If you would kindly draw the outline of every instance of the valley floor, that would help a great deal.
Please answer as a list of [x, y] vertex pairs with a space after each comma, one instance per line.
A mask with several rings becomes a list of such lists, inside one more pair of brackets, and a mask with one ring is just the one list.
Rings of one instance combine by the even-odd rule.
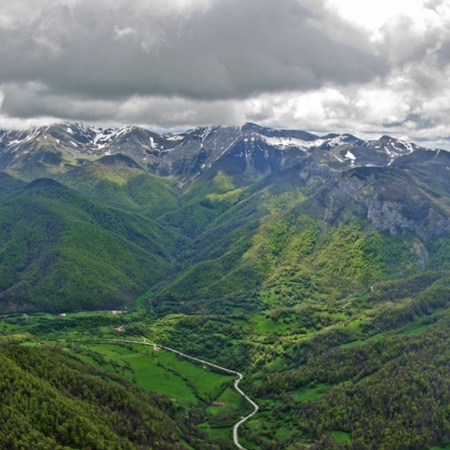
[[[446, 302], [437, 302], [426, 286], [414, 302], [415, 314], [408, 314], [411, 303], [409, 296], [395, 304], [383, 298], [384, 292], [381, 288], [370, 296], [349, 298], [342, 302], [276, 308], [247, 314], [213, 315], [194, 315], [172, 314], [160, 317], [148, 313], [143, 307], [117, 315], [107, 311], [68, 314], [64, 317], [45, 313], [8, 315], [0, 318], [1, 340], [10, 344], [26, 346], [57, 345], [102, 368], [147, 389], [169, 397], [177, 404], [179, 418], [186, 414], [195, 430], [196, 442], [187, 432], [179, 442], [189, 448], [233, 448], [233, 430], [239, 422], [239, 445], [246, 449], [269, 448], [280, 449], [309, 448], [408, 449], [443, 448], [450, 443], [450, 422], [444, 399], [448, 397], [449, 366], [446, 362], [450, 339]], [[232, 386], [243, 376], [242, 389], [255, 403]], [[425, 408], [431, 412], [426, 418], [420, 412]], [[418, 307], [426, 303], [427, 309], [421, 312]]]

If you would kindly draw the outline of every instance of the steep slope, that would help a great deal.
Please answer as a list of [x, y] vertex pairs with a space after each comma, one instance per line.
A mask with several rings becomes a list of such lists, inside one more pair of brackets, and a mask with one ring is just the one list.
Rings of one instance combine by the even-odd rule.
[[119, 154], [104, 157], [76, 168], [56, 177], [59, 182], [90, 198], [108, 205], [132, 211], [153, 219], [178, 208], [177, 185], [175, 179], [158, 177], [147, 172], [135, 163], [133, 159]]
[[449, 152], [429, 151], [418, 151], [409, 156], [400, 158], [391, 166], [383, 168], [357, 168], [344, 173], [323, 191], [318, 201], [325, 210], [324, 220], [331, 222], [339, 217], [346, 210], [352, 209], [362, 215], [366, 216], [376, 229], [388, 231], [391, 235], [409, 231], [422, 237], [430, 236], [450, 231], [449, 222], [450, 213], [449, 192], [450, 185], [448, 179], [450, 156]]
[[174, 254], [183, 247], [184, 240], [172, 232], [164, 229], [142, 216], [115, 209], [93, 202], [56, 182], [48, 179], [38, 179], [12, 194], [3, 194], [0, 206], [0, 287], [0, 301], [2, 311], [26, 309], [69, 310], [108, 308], [118, 308], [132, 300], [135, 295], [170, 272]]
[[[0, 433], [0, 447], [11, 449], [32, 448], [36, 449], [55, 448], [99, 448], [120, 449], [165, 448], [184, 449], [178, 442], [181, 434], [176, 425], [167, 415], [167, 405], [159, 404], [158, 399], [122, 380], [96, 368], [58, 348], [38, 348], [15, 346], [3, 346], [0, 352], [0, 392], [2, 399], [2, 409]], [[164, 403], [166, 399], [161, 398], [159, 402]]]
[[[26, 180], [44, 173], [71, 189], [45, 181], [34, 182], [21, 195], [18, 180], [2, 175], [5, 198], [3, 206], [5, 220], [2, 297], [7, 310], [18, 302], [29, 307], [45, 298], [45, 307], [96, 307], [110, 303], [116, 305], [171, 273], [157, 299], [161, 307], [175, 309], [182, 305], [189, 310], [226, 306], [226, 299], [235, 298], [229, 303], [254, 307], [278, 302], [291, 277], [301, 280], [294, 291], [295, 303], [308, 296], [313, 300], [346, 296], [352, 289], [365, 290], [371, 282], [426, 268], [439, 240], [430, 241], [430, 236], [444, 236], [449, 228], [445, 154], [421, 149], [414, 145], [385, 136], [376, 141], [365, 141], [348, 134], [319, 136], [299, 130], [276, 130], [246, 123], [243, 127], [215, 127], [199, 128], [175, 135], [159, 135], [135, 126], [115, 129], [90, 128], [80, 123], [55, 125], [27, 132], [5, 132], [1, 134], [0, 166]], [[23, 220], [26, 208], [34, 208], [39, 226]], [[333, 288], [333, 271], [348, 266], [338, 287]], [[26, 235], [33, 236], [26, 248], [14, 249], [17, 241], [26, 242]], [[14, 223], [23, 223], [22, 232], [8, 232]], [[335, 263], [325, 261], [332, 252], [339, 256], [328, 258]], [[409, 252], [417, 256], [407, 263]], [[110, 215], [114, 216], [106, 221], [97, 218]], [[344, 246], [345, 234], [352, 236]], [[60, 157], [43, 157], [43, 152]]]
[[[228, 190], [221, 194], [207, 195], [190, 207], [202, 221], [203, 230], [197, 240], [195, 256], [201, 255], [200, 259], [193, 259], [191, 267], [155, 298], [163, 309], [191, 311], [231, 311], [235, 308], [247, 309], [272, 307], [276, 305], [292, 306], [307, 301], [339, 300], [351, 294], [367, 291], [374, 282], [418, 273], [423, 270], [447, 268], [450, 260], [445, 254], [450, 230], [450, 208], [448, 170], [450, 158], [448, 152], [418, 151], [398, 159], [386, 167], [364, 167], [335, 172], [328, 170], [318, 171], [304, 163], [268, 178], [250, 188], [238, 189], [222, 174], [219, 179], [228, 180]], [[229, 201], [222, 210], [215, 203], [220, 197]], [[270, 197], [264, 183], [269, 181], [275, 195]]]

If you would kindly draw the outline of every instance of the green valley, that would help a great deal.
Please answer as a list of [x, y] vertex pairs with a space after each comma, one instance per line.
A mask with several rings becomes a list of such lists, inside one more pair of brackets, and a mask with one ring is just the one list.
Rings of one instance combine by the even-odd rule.
[[[153, 448], [232, 449], [234, 425], [254, 411], [250, 403], [233, 387], [239, 371], [243, 376], [239, 387], [260, 409], [237, 429], [240, 445], [248, 449], [418, 449], [444, 448], [450, 444], [449, 384], [450, 262], [450, 188], [447, 153], [412, 147], [387, 139], [369, 143], [350, 136], [335, 146], [336, 137], [319, 139], [315, 148], [310, 134], [304, 147], [282, 147], [292, 132], [271, 130], [248, 124], [241, 128], [198, 129], [175, 136], [161, 136], [131, 127], [97, 147], [98, 131], [77, 130], [86, 153], [57, 143], [65, 129], [48, 130], [48, 155], [42, 157], [42, 142], [34, 148], [30, 138], [20, 159], [4, 149], [0, 161], [16, 161], [0, 173], [0, 344], [7, 407], [2, 420], [17, 424], [17, 431], [3, 426], [0, 447], [28, 448], [34, 438], [42, 448]], [[45, 412], [55, 403], [55, 414], [38, 414], [33, 399], [48, 396]], [[186, 358], [167, 349], [172, 349], [204, 362]]]

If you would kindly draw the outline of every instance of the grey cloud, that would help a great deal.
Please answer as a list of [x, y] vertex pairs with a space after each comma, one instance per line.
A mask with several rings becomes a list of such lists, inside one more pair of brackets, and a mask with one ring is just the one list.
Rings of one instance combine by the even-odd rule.
[[429, 129], [434, 127], [438, 124], [439, 120], [435, 117], [428, 117], [422, 114], [416, 113], [408, 114], [401, 120], [394, 122], [385, 122], [381, 125], [385, 128], [396, 128], [404, 126], [406, 124], [408, 124], [410, 128], [417, 130]]
[[[363, 29], [336, 16], [322, 0], [152, 0], [96, 0], [16, 0], [20, 7], [16, 17], [11, 13], [16, 7], [2, 8], [0, 23], [0, 90], [4, 97], [0, 110], [0, 118], [23, 118], [27, 123], [40, 117], [112, 124], [127, 123], [157, 125], [164, 127], [188, 127], [200, 124], [238, 124], [248, 120], [274, 125], [302, 128], [321, 127], [333, 131], [352, 132], [378, 130], [393, 133], [446, 136], [449, 131], [441, 126], [449, 115], [450, 37], [450, 8], [445, 0], [432, 0], [427, 3], [428, 12], [434, 14], [429, 23], [419, 18], [396, 17], [381, 30], [384, 39], [371, 42]], [[26, 15], [28, 5], [32, 11]]]
[[81, 100], [69, 95], [58, 95], [51, 92], [43, 85], [32, 83], [23, 84], [11, 85], [4, 89], [4, 97], [2, 105], [2, 110], [7, 112], [12, 117], [16, 117], [24, 119], [28, 119], [39, 116], [55, 117], [70, 120], [97, 120], [100, 116], [108, 120], [114, 118], [117, 113], [118, 103], [111, 101], [98, 99], [94, 100]]
[[438, 62], [441, 68], [445, 67], [450, 65], [450, 31], [449, 34], [448, 38], [444, 43], [443, 41], [442, 45], [436, 53]]
[[93, 124], [116, 124], [153, 125], [165, 128], [180, 127], [191, 127], [199, 124], [237, 124], [242, 123], [247, 119], [239, 102], [228, 100], [205, 101], [185, 99], [177, 97], [168, 98], [160, 97], [142, 97], [134, 96], [122, 101], [114, 99], [93, 99], [79, 98], [69, 95], [60, 95], [49, 92], [47, 88], [34, 84], [8, 86], [3, 102], [3, 109], [9, 112], [9, 116], [24, 119], [32, 119], [39, 116], [52, 117], [72, 121], [82, 121]]
[[[50, 95], [71, 95], [78, 98], [123, 101], [133, 95], [179, 97], [201, 100], [241, 99], [265, 92], [314, 89], [328, 83], [344, 85], [355, 82], [364, 82], [387, 72], [387, 66], [380, 58], [368, 51], [368, 40], [357, 47], [333, 40], [326, 32], [312, 23], [312, 14], [295, 0], [217, 0], [208, 8], [193, 11], [186, 16], [153, 14], [151, 9], [139, 3], [80, 0], [72, 5], [49, 2], [33, 20], [22, 23], [13, 29], [0, 29], [0, 84], [40, 83]], [[6, 89], [3, 110], [9, 114], [20, 114], [19, 107], [22, 103], [14, 104]], [[44, 89], [38, 98], [44, 99]]]

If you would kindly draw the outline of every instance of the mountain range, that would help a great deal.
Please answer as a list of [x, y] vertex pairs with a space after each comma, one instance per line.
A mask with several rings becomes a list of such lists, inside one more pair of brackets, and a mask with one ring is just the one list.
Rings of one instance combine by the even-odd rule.
[[135, 164], [151, 173], [161, 176], [175, 176], [183, 183], [191, 182], [196, 178], [210, 171], [220, 169], [231, 163], [240, 172], [244, 182], [251, 182], [255, 176], [266, 175], [288, 168], [310, 158], [317, 164], [325, 164], [337, 170], [360, 166], [389, 166], [398, 158], [419, 149], [417, 145], [385, 136], [377, 140], [365, 141], [348, 134], [329, 134], [321, 137], [304, 131], [271, 129], [248, 123], [241, 127], [214, 127], [198, 128], [179, 134], [158, 134], [144, 129], [131, 126], [115, 129], [90, 128], [81, 123], [68, 123], [49, 126], [27, 131], [0, 131], [0, 169], [22, 173], [26, 178], [38, 174], [57, 174], [100, 158], [105, 158], [105, 163], [115, 155], [127, 155]]
[[[136, 126], [114, 129], [90, 128], [81, 123], [65, 123], [24, 131], [0, 131], [1, 202], [0, 267], [0, 304], [3, 311], [43, 309], [66, 310], [124, 306], [147, 287], [164, 280], [164, 287], [155, 295], [155, 304], [163, 309], [180, 308], [191, 311], [206, 309], [225, 308], [230, 297], [243, 298], [254, 294], [264, 305], [272, 294], [275, 274], [282, 273], [286, 265], [302, 273], [309, 267], [308, 276], [326, 271], [316, 259], [327, 253], [330, 237], [346, 223], [377, 238], [377, 259], [385, 261], [381, 271], [372, 256], [351, 281], [345, 277], [341, 284], [367, 290], [367, 282], [354, 282], [362, 278], [374, 283], [388, 274], [413, 273], [431, 266], [446, 267], [447, 262], [437, 242], [450, 231], [449, 152], [432, 150], [386, 136], [368, 142], [348, 134], [318, 136], [304, 131], [271, 129], [248, 123], [241, 127], [210, 127], [193, 129], [179, 134], [158, 134]], [[346, 295], [348, 289], [333, 288], [329, 274], [321, 276], [317, 292], [302, 287], [302, 295]], [[386, 245], [392, 241], [392, 246], [405, 246], [394, 264]], [[312, 241], [310, 250], [299, 248], [299, 241], [306, 232]], [[254, 300], [240, 299], [246, 309]], [[190, 301], [195, 292], [197, 302]]]
[[[41, 440], [80, 448], [80, 442], [123, 441], [130, 448], [146, 448], [153, 445], [203, 449], [232, 448], [231, 430], [246, 408], [228, 383], [220, 387], [212, 372], [207, 379], [216, 386], [213, 397], [200, 395], [197, 372], [183, 360], [166, 360], [158, 353], [100, 343], [101, 339], [116, 338], [119, 332], [142, 344], [143, 338], [244, 374], [243, 388], [261, 409], [239, 432], [246, 448], [372, 449], [439, 450], [450, 444], [450, 417], [448, 411], [450, 285], [450, 152], [426, 148], [387, 136], [367, 141], [348, 134], [320, 136], [299, 130], [277, 130], [248, 123], [241, 127], [203, 127], [176, 134], [160, 134], [136, 127], [103, 129], [67, 122], [28, 131], [0, 131], [0, 325], [5, 343], [2, 356], [11, 393], [20, 373], [28, 380], [7, 401], [16, 406], [39, 386], [53, 392], [64, 412], [74, 409], [72, 386], [89, 382], [92, 388], [79, 391], [86, 418], [98, 407], [100, 434], [87, 425], [72, 433], [69, 443], [50, 414], [40, 421], [34, 406], [12, 415], [28, 444], [32, 431]], [[128, 386], [119, 374], [145, 387], [154, 374], [164, 377], [152, 388], [173, 398], [148, 399], [138, 390], [123, 402], [138, 405], [129, 417], [121, 402], [102, 403], [111, 398], [110, 387], [94, 383], [99, 374], [108, 384]], [[105, 417], [112, 412], [133, 425], [116, 436], [107, 426]], [[140, 433], [149, 420], [145, 408], [150, 407], [165, 433], [162, 437], [156, 424], [148, 435]], [[55, 361], [55, 369], [36, 372], [34, 360]], [[9, 427], [0, 440], [5, 449], [18, 439]], [[217, 411], [209, 401], [226, 399], [235, 406]], [[196, 394], [188, 401], [179, 393], [180, 385]], [[84, 360], [93, 363], [87, 379], [82, 377]], [[119, 376], [110, 380], [99, 366]], [[58, 348], [39, 347], [42, 339]], [[171, 404], [169, 417], [159, 411]], [[54, 371], [71, 377], [54, 379]], [[168, 390], [163, 381], [170, 378], [174, 382]]]

